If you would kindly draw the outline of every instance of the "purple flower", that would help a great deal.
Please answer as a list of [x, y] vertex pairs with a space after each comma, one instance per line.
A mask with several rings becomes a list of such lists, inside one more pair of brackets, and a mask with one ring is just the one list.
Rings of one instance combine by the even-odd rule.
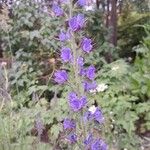
[[83, 67], [84, 63], [84, 58], [82, 57], [78, 57], [77, 62], [79, 67]]
[[65, 62], [69, 62], [72, 58], [71, 49], [66, 47], [65, 47], [61, 49], [61, 59]]
[[86, 71], [86, 77], [90, 79], [91, 80], [93, 80], [95, 77], [95, 72], [96, 70], [94, 66], [92, 65], [88, 67]]
[[85, 81], [83, 83], [84, 90], [87, 91], [93, 90], [97, 87], [97, 83], [95, 81], [91, 82]]
[[70, 40], [70, 36], [71, 36], [69, 32], [65, 32], [67, 33], [61, 31], [59, 35], [59, 40], [63, 42], [68, 40], [69, 38]]
[[55, 14], [57, 16], [62, 16], [63, 14], [63, 12], [62, 7], [61, 9], [58, 5], [54, 4], [53, 3], [52, 10]]
[[85, 105], [87, 101], [86, 102], [86, 98], [82, 98], [80, 99], [74, 99], [70, 101], [70, 106], [73, 111], [78, 111], [82, 109]]
[[98, 107], [93, 115], [94, 119], [100, 123], [103, 123], [104, 122], [104, 118], [102, 112]]
[[77, 94], [73, 92], [70, 93], [68, 98], [70, 99], [68, 100], [75, 99], [77, 98]]
[[43, 132], [43, 131], [45, 128], [43, 123], [40, 117], [38, 115], [37, 118], [35, 122], [35, 128], [37, 129], [38, 135], [39, 136], [41, 136]]
[[101, 140], [101, 149], [104, 150], [108, 150], [108, 146], [105, 142]]
[[58, 84], [62, 84], [68, 80], [68, 75], [66, 71], [64, 70], [59, 70], [54, 73], [55, 79], [54, 77], [55, 82], [60, 83]]
[[77, 135], [72, 133], [70, 135], [69, 134], [67, 138], [71, 143], [75, 143], [77, 140]]
[[101, 110], [93, 105], [93, 106], [90, 107], [88, 111], [88, 113], [87, 111], [84, 115], [84, 119], [85, 123], [86, 121], [90, 121], [94, 120], [98, 122], [99, 123], [103, 123], [104, 122], [104, 118]]
[[87, 122], [88, 120], [89, 122], [90, 116], [90, 112], [88, 111], [84, 113], [83, 118], [85, 125]]
[[86, 145], [90, 145], [93, 139], [93, 137], [91, 133], [90, 133], [84, 141], [85, 146]]
[[77, 3], [79, 6], [85, 6], [86, 5], [86, 1], [88, 0], [78, 0]]
[[76, 94], [77, 93], [71, 92], [69, 95], [68, 100], [69, 98], [69, 104], [72, 110], [76, 112], [79, 111], [86, 105], [87, 101], [86, 97], [82, 96], [84, 97], [78, 98]]
[[103, 140], [97, 139], [92, 143], [91, 148], [91, 150], [107, 150], [107, 146], [105, 142]]
[[64, 127], [64, 129], [74, 129], [76, 126], [75, 122], [73, 120], [69, 119], [64, 119], [63, 125]]
[[92, 50], [93, 46], [92, 44], [92, 40], [88, 38], [83, 38], [83, 39], [81, 43], [81, 47], [83, 51], [88, 53]]
[[96, 70], [94, 66], [92, 65], [87, 68], [86, 69], [81, 66], [79, 69], [80, 69], [79, 72], [80, 75], [82, 76], [86, 76], [88, 79], [93, 80], [95, 77], [95, 72]]
[[70, 1], [68, 0], [60, 0], [60, 3], [64, 4], [62, 3], [68, 3]]
[[81, 76], [85, 76], [86, 74], [86, 69], [82, 67], [78, 69], [80, 69], [79, 72], [80, 77]]
[[72, 31], [76, 31], [82, 28], [83, 28], [85, 21], [84, 15], [82, 14], [77, 14], [79, 15], [73, 17], [69, 20], [69, 24], [68, 22], [70, 28]]
[[82, 7], [88, 5], [89, 5], [94, 2], [92, 1], [94, 0], [78, 0], [77, 3], [78, 5]]
[[86, 75], [86, 70], [83, 68], [84, 64], [84, 58], [80, 56], [80, 57], [77, 58], [78, 70], [79, 75], [84, 76]]
[[85, 106], [87, 102], [87, 98], [84, 96], [83, 96], [80, 98], [81, 108]]

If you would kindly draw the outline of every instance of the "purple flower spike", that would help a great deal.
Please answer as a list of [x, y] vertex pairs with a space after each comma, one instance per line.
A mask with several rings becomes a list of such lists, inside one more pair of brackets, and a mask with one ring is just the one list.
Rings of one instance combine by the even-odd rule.
[[65, 32], [67, 33], [61, 31], [59, 35], [59, 40], [63, 42], [69, 40], [71, 36], [69, 32]]
[[69, 28], [73, 31], [76, 31], [82, 28], [83, 28], [85, 21], [84, 15], [82, 14], [78, 14], [78, 15], [71, 18], [68, 23], [69, 24]]
[[92, 50], [93, 46], [92, 44], [92, 40], [87, 38], [84, 38], [81, 43], [81, 47], [83, 51], [88, 53]]
[[64, 129], [75, 129], [76, 125], [74, 121], [70, 119], [65, 119], [63, 123]]
[[54, 73], [55, 79], [54, 77], [55, 82], [59, 83], [57, 84], [62, 84], [68, 80], [68, 75], [66, 71], [64, 70], [59, 70]]
[[95, 77], [95, 72], [96, 70], [94, 66], [92, 65], [88, 67], [86, 71], [86, 75], [88, 79], [89, 78], [91, 80], [93, 80]]
[[97, 139], [92, 143], [91, 148], [91, 150], [107, 150], [108, 149], [107, 146], [105, 142], [99, 139]]
[[58, 5], [54, 4], [53, 3], [52, 10], [55, 14], [57, 16], [62, 16], [64, 12], [63, 13], [62, 7], [61, 9]]
[[87, 101], [86, 97], [84, 97], [78, 98], [76, 94], [76, 93], [73, 92], [69, 94], [69, 99], [68, 97], [69, 101], [69, 104], [72, 110], [76, 112], [79, 111], [86, 105]]
[[68, 48], [65, 47], [61, 49], [61, 58], [64, 62], [68, 62], [71, 61], [72, 57], [71, 50], [72, 49]]
[[75, 134], [72, 134], [68, 135], [67, 139], [72, 143], [78, 142], [77, 141], [77, 135]]
[[79, 6], [85, 6], [86, 4], [86, 0], [78, 0], [77, 3]]

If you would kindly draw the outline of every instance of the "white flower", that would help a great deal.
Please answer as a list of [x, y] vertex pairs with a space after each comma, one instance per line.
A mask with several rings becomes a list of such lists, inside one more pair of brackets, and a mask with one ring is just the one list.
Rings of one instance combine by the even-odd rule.
[[98, 91], [96, 92], [101, 92], [105, 91], [108, 87], [109, 86], [104, 83], [102, 83], [98, 85], [96, 89]]
[[93, 114], [94, 114], [97, 108], [96, 109], [95, 105], [91, 105], [93, 106], [89, 107], [88, 111], [92, 112], [90, 113]]
[[128, 61], [132, 61], [132, 57], [128, 57]]
[[91, 11], [95, 10], [94, 9], [94, 7], [92, 6], [84, 6], [85, 10], [88, 11], [90, 10]]
[[111, 111], [108, 113], [111, 115], [114, 113]]
[[112, 67], [112, 70], [115, 71], [119, 69], [119, 66], [116, 66]]
[[1, 66], [6, 66], [7, 64], [7, 62], [1, 62]]
[[96, 89], [92, 89], [88, 92], [95, 94], [96, 94]]
[[109, 86], [103, 83], [102, 83], [100, 84], [96, 87], [96, 88], [89, 91], [91, 93], [96, 94], [96, 92], [101, 92], [105, 91], [108, 87]]
[[144, 148], [145, 147], [141, 146], [141, 150], [144, 150]]

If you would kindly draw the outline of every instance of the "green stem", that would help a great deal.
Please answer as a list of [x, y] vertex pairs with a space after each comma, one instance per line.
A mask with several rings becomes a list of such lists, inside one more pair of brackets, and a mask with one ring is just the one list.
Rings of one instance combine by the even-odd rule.
[[[79, 70], [77, 61], [79, 53], [77, 49], [77, 47], [75, 39], [75, 33], [73, 32], [71, 32], [72, 36], [70, 40], [71, 42], [71, 47], [73, 54], [73, 71], [75, 79], [75, 86], [76, 94], [77, 92], [79, 96], [83, 96], [84, 92], [81, 80], [81, 77], [80, 77], [78, 72]], [[86, 135], [86, 128], [85, 130], [83, 119], [80, 118], [80, 116], [83, 116], [83, 111], [79, 113], [81, 114], [78, 119], [79, 121], [79, 125], [81, 128], [83, 135], [82, 133], [83, 137], [82, 137], [83, 139], [79, 142], [81, 142], [85, 139]], [[73, 14], [73, 5], [71, 0], [69, 10], [69, 18], [72, 18]], [[82, 147], [82, 144], [81, 145]]]
[[[75, 38], [75, 33], [73, 32], [71, 32], [72, 36], [70, 40], [71, 42], [71, 48], [73, 52], [73, 69], [75, 81], [76, 89], [75, 89], [79, 94], [79, 96], [83, 95], [82, 83], [80, 77], [78, 73], [79, 71], [77, 60], [78, 58], [78, 52], [76, 43]], [[69, 9], [70, 7], [69, 12], [69, 18], [72, 18], [73, 14], [73, 6], [72, 2], [70, 2], [70, 6]]]

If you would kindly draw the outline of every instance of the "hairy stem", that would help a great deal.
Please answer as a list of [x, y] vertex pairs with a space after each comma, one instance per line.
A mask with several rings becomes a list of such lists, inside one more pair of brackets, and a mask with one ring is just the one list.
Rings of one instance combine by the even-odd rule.
[[[83, 96], [84, 93], [82, 92], [84, 91], [83, 88], [81, 79], [79, 75], [79, 69], [77, 60], [79, 55], [79, 53], [77, 49], [77, 45], [75, 39], [75, 33], [73, 32], [71, 32], [71, 36], [72, 34], [70, 41], [72, 42], [70, 43], [73, 54], [73, 72], [75, 79], [75, 88], [76, 92], [80, 97]], [[84, 140], [86, 136], [86, 133], [84, 125], [83, 119], [79, 118], [78, 117], [79, 125], [81, 128], [82, 133], [83, 137], [81, 138], [83, 138], [80, 142]], [[69, 18], [72, 18], [73, 14], [73, 5], [72, 1], [70, 1], [69, 14]], [[83, 111], [79, 113], [81, 113], [80, 117], [81, 116], [83, 116]]]

